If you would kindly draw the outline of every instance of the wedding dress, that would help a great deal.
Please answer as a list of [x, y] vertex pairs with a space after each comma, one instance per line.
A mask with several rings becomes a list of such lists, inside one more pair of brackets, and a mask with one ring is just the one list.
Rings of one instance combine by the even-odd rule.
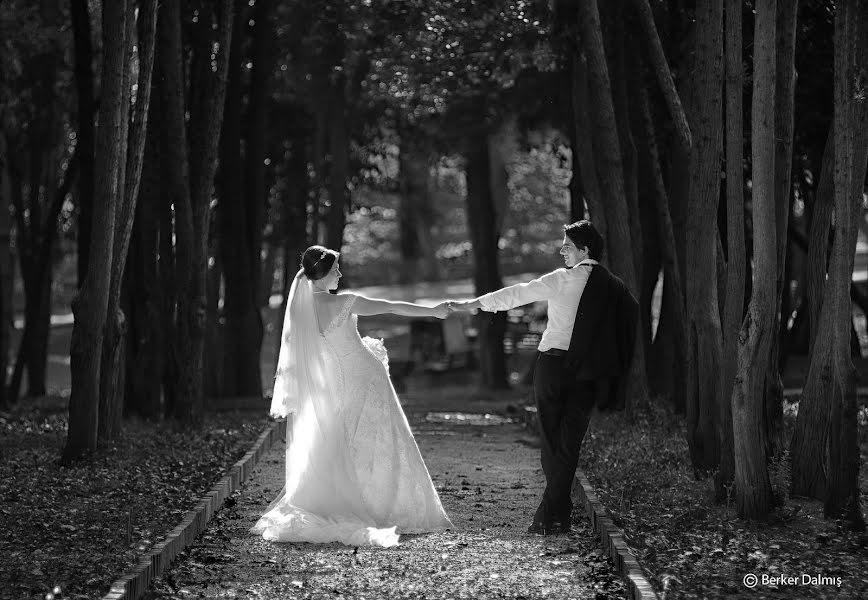
[[[386, 351], [381, 340], [360, 337], [357, 327], [357, 316], [351, 313], [356, 296], [343, 293], [343, 307], [321, 332], [313, 309], [306, 317], [317, 327], [308, 340], [299, 340], [296, 330], [295, 346], [284, 336], [271, 414], [294, 413], [291, 428], [287, 430], [286, 483], [282, 491], [251, 530], [269, 540], [284, 542], [341, 542], [348, 545], [396, 546], [399, 534], [441, 531], [452, 527], [431, 480], [391, 382]], [[313, 291], [307, 278], [296, 276], [293, 299], [299, 294], [312, 304]], [[295, 315], [298, 330], [306, 325], [301, 309]], [[283, 330], [293, 332], [289, 313]]]

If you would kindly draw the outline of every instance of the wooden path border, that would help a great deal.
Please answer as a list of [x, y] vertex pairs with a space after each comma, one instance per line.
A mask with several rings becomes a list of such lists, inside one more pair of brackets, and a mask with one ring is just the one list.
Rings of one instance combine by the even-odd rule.
[[659, 600], [659, 597], [646, 577], [637, 559], [632, 553], [625, 540], [623, 532], [614, 524], [605, 507], [598, 498], [594, 489], [583, 472], [577, 471], [572, 492], [575, 505], [583, 505], [592, 527], [599, 536], [601, 545], [604, 551], [608, 555], [616, 570], [628, 585], [628, 595], [631, 600]]
[[165, 539], [152, 546], [149, 551], [140, 557], [138, 563], [112, 584], [109, 591], [101, 600], [137, 600], [143, 596], [155, 577], [159, 576], [170, 566], [172, 561], [196, 539], [216, 512], [221, 508], [225, 500], [232, 495], [251, 474], [261, 458], [270, 450], [275, 442], [285, 438], [287, 421], [283, 418], [270, 424], [265, 428], [247, 453], [233, 465], [227, 474], [216, 483], [182, 519], [178, 525], [166, 535]]

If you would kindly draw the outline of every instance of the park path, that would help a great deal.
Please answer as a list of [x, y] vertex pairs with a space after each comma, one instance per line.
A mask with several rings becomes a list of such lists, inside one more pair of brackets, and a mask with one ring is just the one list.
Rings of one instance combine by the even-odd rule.
[[407, 412], [421, 451], [455, 530], [436, 534], [403, 536], [397, 548], [353, 548], [341, 545], [277, 544], [247, 533], [283, 484], [285, 443], [278, 443], [263, 459], [232, 504], [223, 508], [196, 542], [152, 588], [145, 597], [150, 600], [199, 597], [216, 598], [588, 598], [597, 600], [625, 598], [625, 587], [597, 546], [597, 537], [586, 526], [583, 515], [576, 510], [573, 535], [552, 537], [531, 536], [524, 531], [544, 483], [537, 454], [519, 423], [482, 426], [426, 421], [430, 407], [412, 406], [412, 392]]

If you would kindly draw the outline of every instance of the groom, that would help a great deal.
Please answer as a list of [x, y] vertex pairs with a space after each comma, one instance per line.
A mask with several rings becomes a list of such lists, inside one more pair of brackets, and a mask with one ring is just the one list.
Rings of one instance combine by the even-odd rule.
[[621, 280], [599, 264], [603, 249], [603, 238], [590, 221], [582, 220], [563, 227], [565, 233], [560, 251], [566, 266], [526, 283], [509, 286], [469, 301], [449, 303], [453, 310], [482, 310], [492, 312], [506, 310], [533, 302], [546, 300], [548, 304], [547, 325], [539, 344], [533, 380], [541, 432], [541, 460], [547, 487], [527, 532], [540, 534], [567, 533], [571, 530], [571, 489], [582, 441], [589, 424], [596, 398], [616, 389], [613, 380], [627, 372], [633, 351], [638, 313], [638, 303]]

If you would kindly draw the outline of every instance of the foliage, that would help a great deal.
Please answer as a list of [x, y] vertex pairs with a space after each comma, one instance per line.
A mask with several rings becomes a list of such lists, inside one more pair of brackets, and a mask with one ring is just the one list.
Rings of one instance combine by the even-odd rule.
[[[737, 520], [730, 506], [715, 505], [712, 480], [695, 481], [685, 442], [683, 418], [672, 414], [661, 401], [638, 413], [632, 425], [620, 415], [601, 413], [594, 416], [584, 443], [579, 467], [585, 471], [642, 564], [652, 572], [655, 585], [667, 592], [666, 598], [741, 597], [746, 591], [741, 579], [749, 573], [800, 577], [804, 574], [843, 578], [840, 586], [760, 586], [754, 591], [766, 598], [817, 598], [864, 597], [868, 591], [868, 577], [862, 567], [868, 555], [868, 538], [843, 530], [838, 524], [824, 520], [821, 502], [789, 497], [769, 522], [754, 523]], [[778, 493], [786, 488], [786, 462], [771, 469]], [[862, 461], [868, 453], [868, 438], [863, 431], [861, 443]], [[868, 484], [868, 476], [862, 471], [862, 489]], [[792, 428], [792, 415], [785, 420], [789, 432]]]
[[[562, 234], [562, 227], [569, 218], [568, 182], [571, 175], [569, 150], [557, 132], [549, 130], [536, 134], [524, 148], [516, 143], [517, 133], [512, 129], [509, 134], [497, 138], [506, 151], [510, 205], [504, 220], [500, 248], [500, 262], [505, 274], [513, 274], [551, 270]], [[357, 209], [349, 216], [345, 233], [344, 262], [347, 266], [345, 275], [357, 285], [362, 283], [353, 274], [364, 271], [364, 285], [375, 285], [391, 281], [400, 260], [398, 245], [399, 200], [396, 193], [381, 191], [378, 186], [371, 184], [357, 187], [354, 200]], [[465, 209], [463, 164], [459, 157], [446, 156], [432, 166], [432, 197], [433, 214], [430, 219], [435, 256], [447, 265], [450, 278], [468, 277], [471, 271], [471, 246], [468, 239]], [[389, 175], [395, 171], [386, 164], [381, 172]]]
[[100, 450], [91, 462], [64, 468], [56, 462], [66, 436], [67, 422], [66, 399], [54, 397], [20, 406], [10, 413], [0, 413], [0, 499], [0, 528], [5, 533], [0, 540], [0, 598], [16, 599], [42, 596], [58, 584], [68, 597], [98, 597], [106, 593], [109, 584], [132, 566], [143, 552], [163, 537], [233, 463], [237, 461], [259, 434], [266, 420], [259, 414], [229, 413], [206, 415], [202, 424], [194, 428], [177, 429], [171, 422], [154, 423], [127, 421], [122, 441]]

